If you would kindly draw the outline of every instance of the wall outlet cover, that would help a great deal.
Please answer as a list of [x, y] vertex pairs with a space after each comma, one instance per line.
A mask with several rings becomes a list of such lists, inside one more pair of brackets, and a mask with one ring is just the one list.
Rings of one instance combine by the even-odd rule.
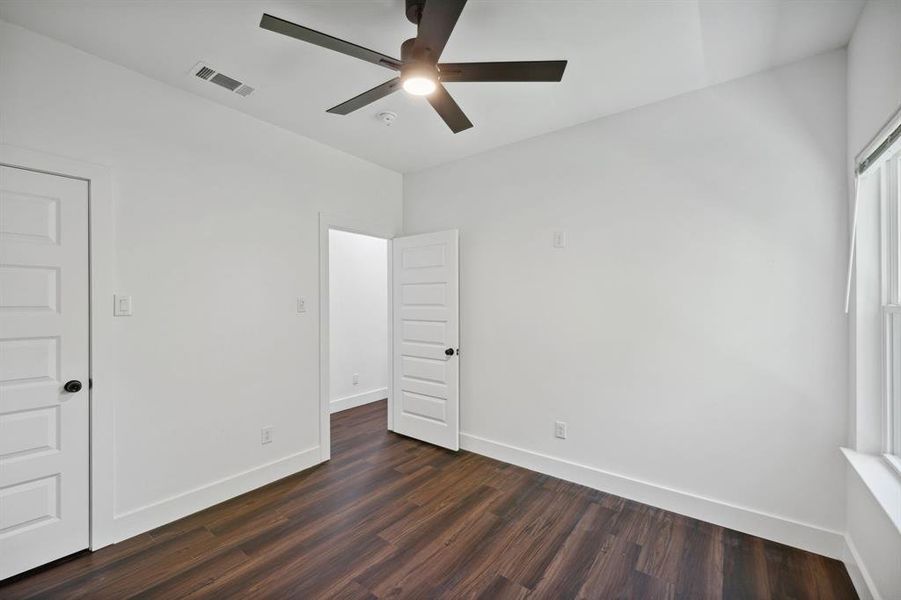
[[266, 427], [261, 430], [261, 445], [265, 445], [271, 443], [273, 440], [274, 427]]
[[567, 426], [566, 422], [556, 421], [555, 424], [555, 437], [562, 439], [565, 439], [567, 436]]

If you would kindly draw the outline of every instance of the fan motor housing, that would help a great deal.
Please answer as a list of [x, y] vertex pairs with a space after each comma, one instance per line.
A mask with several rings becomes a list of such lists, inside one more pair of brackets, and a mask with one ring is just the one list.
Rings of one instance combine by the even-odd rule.
[[416, 38], [410, 38], [403, 42], [400, 49], [401, 60], [403, 63], [414, 62], [419, 62], [435, 64], [436, 61], [432, 58], [428, 49], [416, 46]]

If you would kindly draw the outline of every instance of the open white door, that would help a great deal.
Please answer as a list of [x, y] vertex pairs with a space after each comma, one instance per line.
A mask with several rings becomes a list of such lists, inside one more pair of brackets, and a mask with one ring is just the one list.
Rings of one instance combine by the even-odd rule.
[[395, 432], [453, 450], [459, 450], [459, 291], [458, 232], [453, 230], [412, 236], [394, 238], [392, 263], [394, 327], [394, 348], [393, 423]]
[[89, 364], [88, 193], [86, 181], [0, 166], [0, 580], [83, 549], [89, 546], [89, 409], [88, 386]]

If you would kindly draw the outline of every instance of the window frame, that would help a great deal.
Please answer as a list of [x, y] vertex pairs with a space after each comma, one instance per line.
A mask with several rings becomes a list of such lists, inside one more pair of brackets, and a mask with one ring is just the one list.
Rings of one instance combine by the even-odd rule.
[[881, 275], [880, 290], [882, 322], [882, 375], [883, 379], [882, 418], [882, 453], [890, 466], [901, 476], [901, 143], [895, 143], [878, 163], [880, 196]]

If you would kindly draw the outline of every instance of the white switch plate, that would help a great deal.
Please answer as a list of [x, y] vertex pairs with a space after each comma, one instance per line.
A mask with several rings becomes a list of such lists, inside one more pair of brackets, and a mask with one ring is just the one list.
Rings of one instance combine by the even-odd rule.
[[555, 421], [555, 437], [562, 439], [565, 439], [567, 436], [567, 423], [560, 421]]
[[306, 312], [305, 302], [305, 298], [303, 297], [298, 297], [297, 300], [296, 305], [296, 309], [298, 313], [302, 313]]
[[273, 441], [273, 437], [274, 427], [267, 427], [262, 429], [261, 430], [261, 445], [265, 445], [270, 443]]
[[354, 373], [352, 377], [352, 381], [353, 385], [358, 385], [359, 383], [359, 373]]
[[114, 316], [132, 316], [132, 297], [123, 295], [114, 295]]
[[553, 234], [553, 247], [558, 248], [564, 248], [566, 245], [566, 233], [563, 231], [555, 231]]

